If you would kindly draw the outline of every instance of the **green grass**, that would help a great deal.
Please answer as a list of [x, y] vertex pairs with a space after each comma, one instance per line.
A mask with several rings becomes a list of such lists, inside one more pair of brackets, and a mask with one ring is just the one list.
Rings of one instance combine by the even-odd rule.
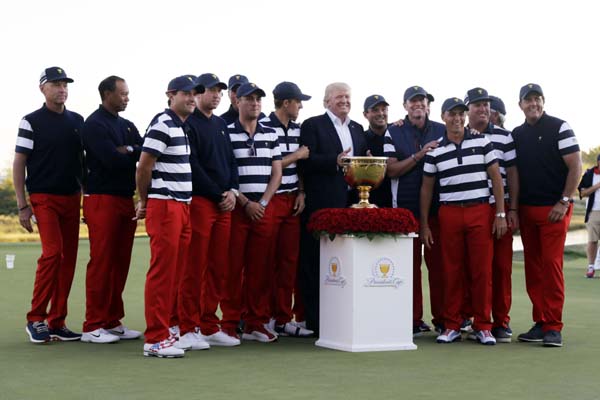
[[[565, 346], [559, 349], [515, 342], [486, 347], [470, 342], [436, 345], [433, 333], [415, 340], [419, 350], [370, 353], [348, 353], [318, 348], [313, 345], [314, 340], [283, 338], [275, 344], [244, 343], [239, 348], [214, 348], [208, 351], [188, 353], [184, 359], [170, 360], [142, 357], [142, 341], [123, 342], [112, 345], [96, 345], [77, 343], [30, 344], [24, 331], [25, 315], [29, 305], [39, 244], [0, 244], [0, 255], [3, 264], [5, 253], [16, 253], [15, 270], [0, 269], [0, 399], [173, 399], [177, 398], [236, 399], [466, 399], [599, 399], [600, 395], [597, 374], [600, 356], [600, 341], [594, 334], [600, 330], [599, 303], [600, 279], [583, 279], [585, 262], [580, 247], [569, 250], [565, 271], [567, 289], [563, 333]], [[127, 316], [124, 322], [130, 327], [143, 330], [143, 284], [149, 260], [148, 239], [138, 239], [135, 243], [133, 263], [125, 294]], [[512, 325], [515, 335], [531, 327], [530, 302], [525, 292], [522, 263], [518, 261], [514, 264]], [[84, 310], [84, 289], [85, 267], [88, 257], [88, 242], [82, 240], [76, 274], [70, 299], [68, 325], [80, 331]], [[388, 310], [392, 319], [395, 310]]]

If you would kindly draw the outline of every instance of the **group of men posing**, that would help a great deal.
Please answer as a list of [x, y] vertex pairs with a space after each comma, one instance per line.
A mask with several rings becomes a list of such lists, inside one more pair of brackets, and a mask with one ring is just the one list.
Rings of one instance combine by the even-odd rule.
[[[404, 91], [405, 119], [388, 125], [388, 104], [382, 95], [370, 95], [363, 104], [369, 130], [349, 118], [352, 91], [344, 82], [327, 85], [323, 101], [326, 113], [296, 124], [302, 102], [311, 99], [292, 82], [282, 82], [273, 89], [276, 110], [267, 116], [262, 113], [263, 90], [242, 75], [233, 75], [225, 85], [215, 74], [183, 75], [168, 82], [168, 108], [153, 118], [143, 139], [132, 122], [118, 116], [127, 107], [129, 90], [124, 79], [111, 75], [98, 85], [102, 103], [86, 120], [65, 108], [70, 79], [62, 68], [52, 67], [43, 71], [39, 86], [46, 99], [42, 108], [24, 117], [20, 125], [13, 168], [20, 223], [31, 232], [31, 218], [35, 213], [42, 243], [26, 331], [34, 344], [54, 339], [109, 343], [142, 336], [124, 325], [123, 291], [130, 263], [136, 220], [145, 218], [152, 256], [145, 286], [144, 356], [183, 357], [185, 351], [239, 345], [241, 339], [272, 343], [280, 335], [305, 337], [319, 334], [319, 241], [304, 229], [311, 214], [318, 209], [347, 207], [357, 196], [345, 183], [341, 162], [345, 156], [388, 155], [388, 178], [371, 196], [379, 207], [405, 207], [421, 220], [420, 238], [414, 240], [413, 334], [432, 330], [423, 320], [421, 281], [422, 243], [429, 276], [433, 322], [439, 343], [454, 343], [472, 320], [471, 338], [485, 345], [511, 341], [509, 313], [511, 302], [512, 232], [520, 227], [524, 245], [527, 290], [533, 304], [534, 326], [518, 339], [560, 347], [564, 298], [563, 247], [572, 209], [572, 196], [581, 173], [579, 146], [568, 123], [545, 114], [543, 89], [534, 83], [522, 86], [518, 102], [527, 120], [511, 133], [502, 128], [504, 104], [481, 87], [469, 90], [465, 99], [449, 98], [442, 104], [442, 124], [429, 120], [429, 106], [434, 97], [418, 85]], [[66, 328], [67, 300], [74, 274], [79, 224], [80, 191], [84, 190], [83, 214], [90, 234], [90, 256], [86, 278], [86, 314], [82, 335]], [[227, 88], [232, 104], [221, 118], [213, 114]], [[135, 208], [132, 199], [136, 185], [140, 199]]]

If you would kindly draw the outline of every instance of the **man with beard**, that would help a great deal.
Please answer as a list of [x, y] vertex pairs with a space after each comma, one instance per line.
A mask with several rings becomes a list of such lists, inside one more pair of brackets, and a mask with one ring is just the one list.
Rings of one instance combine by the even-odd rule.
[[187, 133], [190, 129], [186, 122], [195, 109], [193, 91], [201, 92], [205, 89], [196, 83], [192, 77], [183, 75], [170, 80], [166, 94], [169, 100], [169, 108], [163, 112], [154, 117], [146, 133], [136, 175], [136, 182], [140, 199], [136, 209], [136, 219], [146, 218], [146, 227], [150, 240], [151, 259], [145, 286], [145, 314], [147, 327], [145, 333], [144, 355], [165, 358], [184, 357], [184, 350], [175, 347], [176, 338], [171, 336], [169, 329], [180, 277], [187, 261], [191, 232], [189, 208], [192, 192], [192, 179], [189, 159], [190, 149]]
[[[369, 127], [365, 133], [368, 148], [372, 156], [384, 156], [384, 137], [388, 129], [388, 107], [389, 105], [383, 96], [374, 94], [365, 99], [363, 110], [363, 115], [369, 123]], [[392, 207], [392, 199], [390, 178], [386, 175], [380, 185], [380, 186], [370, 191], [369, 202], [380, 207]]]

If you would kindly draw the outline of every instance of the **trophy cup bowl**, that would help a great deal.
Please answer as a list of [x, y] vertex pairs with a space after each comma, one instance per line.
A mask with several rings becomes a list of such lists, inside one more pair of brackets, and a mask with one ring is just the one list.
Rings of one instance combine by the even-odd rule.
[[351, 205], [352, 208], [378, 208], [375, 204], [369, 203], [369, 191], [374, 188], [378, 187], [384, 179], [387, 166], [387, 157], [371, 157], [365, 156], [363, 157], [346, 157], [342, 159], [344, 175], [346, 181], [349, 185], [358, 189], [359, 193], [359, 203]]

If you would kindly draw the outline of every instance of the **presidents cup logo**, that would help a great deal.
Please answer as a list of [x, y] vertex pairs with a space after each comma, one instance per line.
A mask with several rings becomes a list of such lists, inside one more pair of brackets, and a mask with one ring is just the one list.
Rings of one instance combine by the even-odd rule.
[[332, 257], [329, 261], [328, 268], [328, 272], [325, 278], [324, 284], [332, 286], [339, 286], [343, 288], [347, 283], [345, 278], [341, 274], [341, 265], [339, 259], [336, 257]]
[[391, 287], [398, 288], [403, 282], [403, 280], [395, 275], [395, 267], [393, 262], [390, 258], [385, 257], [378, 259], [371, 269], [372, 277], [366, 279], [365, 287]]

